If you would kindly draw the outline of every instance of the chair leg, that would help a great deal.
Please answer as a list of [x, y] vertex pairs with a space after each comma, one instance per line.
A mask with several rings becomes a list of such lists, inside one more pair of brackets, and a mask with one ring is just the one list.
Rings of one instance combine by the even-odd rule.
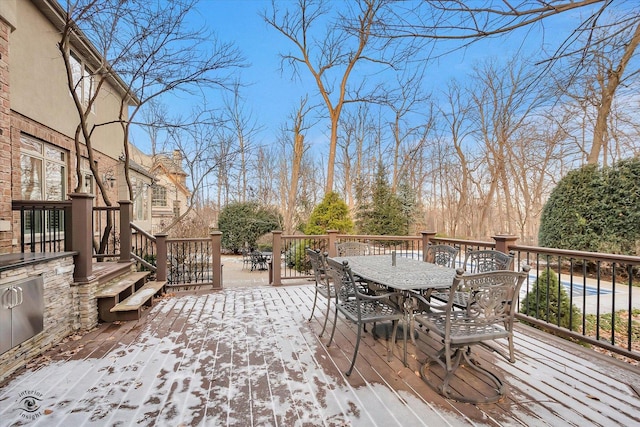
[[319, 337], [322, 337], [326, 329], [326, 327], [329, 315], [330, 314], [331, 298], [327, 298], [327, 308], [323, 325], [323, 327], [319, 335]]
[[308, 321], [310, 321], [312, 320], [314, 311], [316, 306], [318, 294], [318, 286], [316, 282], [315, 288], [315, 292], [313, 304], [311, 313], [309, 318]]
[[[396, 340], [397, 330], [399, 322], [395, 319], [392, 323], [393, 326], [391, 339], [388, 343], [387, 355], [387, 359], [390, 363], [391, 362], [393, 354], [393, 347], [395, 346]], [[405, 350], [405, 358], [406, 356], [406, 340], [404, 340]], [[405, 361], [405, 367], [406, 365], [406, 359]]]
[[328, 344], [327, 342], [327, 347], [329, 347], [331, 345], [334, 335], [336, 327], [338, 314], [338, 309], [336, 304], [336, 307], [334, 311], [334, 319], [333, 326], [330, 338]]
[[346, 376], [350, 376], [354, 367], [359, 348], [360, 340], [361, 340], [362, 328], [362, 324], [358, 324], [358, 327], [357, 338], [350, 368], [348, 370], [345, 374]]
[[516, 360], [515, 359], [514, 349], [513, 336], [511, 335], [508, 336], [509, 356], [509, 362], [511, 363], [515, 363]]

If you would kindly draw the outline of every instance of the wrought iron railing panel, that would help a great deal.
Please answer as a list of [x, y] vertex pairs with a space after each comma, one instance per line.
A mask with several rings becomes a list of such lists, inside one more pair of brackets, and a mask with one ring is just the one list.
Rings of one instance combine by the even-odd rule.
[[18, 243], [22, 253], [51, 253], [67, 251], [70, 246], [70, 239], [68, 234], [71, 230], [69, 221], [71, 220], [71, 202], [65, 201], [12, 201], [12, 210], [16, 213], [19, 226]]
[[169, 285], [183, 286], [206, 285], [213, 285], [212, 256], [211, 238], [190, 238], [188, 239], [167, 239], [167, 279]]

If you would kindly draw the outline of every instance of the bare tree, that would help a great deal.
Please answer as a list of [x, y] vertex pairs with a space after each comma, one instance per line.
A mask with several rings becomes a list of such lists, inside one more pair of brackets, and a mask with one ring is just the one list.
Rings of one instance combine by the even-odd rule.
[[[640, 70], [637, 66], [633, 67], [631, 61], [640, 42], [640, 19], [631, 20], [623, 18], [611, 20], [616, 23], [609, 27], [598, 28], [597, 32], [590, 32], [586, 37], [596, 35], [599, 42], [589, 42], [579, 58], [571, 58], [569, 68], [574, 70], [572, 79], [564, 79], [564, 93], [568, 93], [573, 85], [586, 94], [581, 103], [586, 104], [596, 113], [592, 125], [592, 138], [591, 147], [587, 150], [587, 164], [599, 164], [602, 157], [603, 165], [607, 165], [607, 156], [608, 144], [614, 133], [611, 121], [616, 93], [620, 88], [632, 86], [637, 80]], [[568, 95], [575, 99], [575, 94]]]
[[[512, 61], [506, 67], [506, 72], [497, 69], [494, 64], [488, 64], [481, 68], [476, 68], [476, 76], [479, 86], [472, 96], [476, 117], [477, 139], [484, 143], [485, 162], [488, 167], [490, 181], [483, 199], [484, 203], [480, 225], [484, 233], [488, 235], [489, 219], [491, 215], [491, 227], [500, 227], [499, 232], [513, 232], [513, 217], [514, 195], [508, 166], [511, 159], [511, 146], [517, 143], [515, 136], [524, 125], [538, 102], [535, 92], [523, 89], [532, 87], [531, 81], [535, 76], [525, 72], [525, 64]], [[496, 209], [502, 214], [498, 217], [503, 221], [497, 222], [494, 213]]]
[[[192, 29], [186, 21], [197, 0], [180, 0], [150, 4], [142, 0], [132, 0], [125, 2], [118, 0], [78, 0], [66, 2], [66, 11], [59, 46], [67, 71], [67, 81], [79, 115], [79, 125], [76, 134], [76, 144], [85, 143], [89, 154], [90, 166], [105, 203], [111, 204], [93, 159], [92, 134], [97, 127], [119, 122], [123, 132], [123, 150], [125, 157], [125, 176], [131, 198], [133, 191], [128, 172], [129, 155], [128, 140], [129, 129], [137, 114], [145, 104], [163, 95], [178, 91], [190, 91], [198, 87], [225, 86], [226, 80], [225, 71], [241, 65], [240, 55], [231, 44], [218, 43], [213, 35], [202, 29]], [[126, 95], [121, 97], [119, 117], [110, 123], [91, 123], [89, 116], [97, 98], [107, 95], [102, 92], [107, 78], [120, 83]], [[90, 74], [79, 79], [74, 73], [71, 50], [72, 43], [88, 37], [97, 50], [100, 61]], [[84, 102], [78, 95], [79, 84], [90, 87], [91, 98]]]
[[347, 205], [352, 212], [356, 210], [356, 203], [358, 198], [354, 194], [357, 182], [363, 180], [365, 176], [373, 177], [375, 163], [368, 160], [373, 157], [368, 153], [371, 148], [371, 139], [381, 130], [373, 121], [369, 103], [359, 103], [356, 108], [345, 112], [340, 123], [342, 130], [338, 143], [339, 150], [337, 160], [337, 165], [342, 171], [342, 177], [341, 184], [336, 184], [344, 198]]
[[[455, 156], [457, 166], [456, 170], [449, 170], [445, 176], [445, 180], [454, 182], [458, 198], [452, 207], [454, 212], [451, 223], [452, 227], [448, 231], [452, 236], [457, 236], [459, 231], [468, 236], [471, 235], [474, 226], [471, 222], [474, 197], [471, 190], [474, 166], [463, 146], [464, 143], [471, 132], [468, 116], [470, 112], [469, 100], [462, 95], [460, 86], [453, 81], [449, 86], [446, 98], [447, 102], [441, 105], [440, 110], [445, 126], [443, 130], [444, 134], [449, 136]], [[455, 175], [455, 179], [450, 178]]]
[[[580, 10], [585, 12], [572, 33], [559, 42], [556, 50], [542, 63], [547, 65], [540, 72], [540, 77], [559, 61], [565, 58], [575, 58], [574, 63], [579, 65], [565, 70], [565, 80], [571, 82], [590, 62], [600, 63], [600, 71], [597, 76], [599, 93], [596, 118], [593, 129], [593, 141], [587, 157], [588, 163], [598, 163], [601, 155], [606, 149], [611, 108], [616, 92], [623, 83], [625, 73], [635, 74], [638, 70], [626, 70], [640, 43], [640, 10], [634, 2], [618, 2], [610, 0], [585, 0], [579, 1], [557, 0], [548, 1], [538, 0], [527, 0], [514, 3], [505, 1], [478, 4], [461, 0], [442, 1], [438, 0], [427, 0], [416, 4], [414, 8], [391, 8], [391, 19], [377, 22], [372, 31], [373, 36], [391, 39], [410, 39], [417, 43], [428, 43], [451, 41], [458, 41], [441, 50], [442, 54], [465, 48], [480, 40], [503, 35], [537, 24], [541, 26], [552, 17], [570, 11]], [[605, 19], [605, 12], [615, 12], [614, 19]], [[610, 49], [602, 49], [605, 44]]]
[[144, 127], [150, 139], [151, 149], [151, 156], [155, 157], [158, 152], [158, 148], [161, 143], [160, 139], [162, 130], [166, 129], [168, 126], [168, 120], [169, 114], [165, 104], [160, 103], [156, 98], [147, 103], [146, 107], [142, 112], [142, 118], [144, 123]]
[[248, 174], [248, 157], [251, 147], [251, 141], [260, 130], [260, 128], [252, 117], [251, 113], [246, 110], [244, 103], [241, 97], [240, 91], [241, 85], [236, 81], [233, 85], [233, 91], [231, 96], [226, 96], [224, 100], [224, 106], [229, 125], [235, 135], [239, 157], [238, 174], [238, 188], [240, 195], [239, 201], [245, 202], [247, 198]]
[[[335, 5], [323, 0], [298, 0], [295, 12], [280, 11], [275, 0], [272, 4], [272, 12], [263, 14], [265, 21], [292, 43], [294, 52], [282, 54], [282, 61], [292, 67], [295, 76], [300, 73], [300, 68], [306, 68], [312, 77], [327, 109], [330, 125], [329, 153], [327, 163], [326, 192], [333, 191], [334, 173], [340, 116], [346, 104], [357, 101], [349, 96], [348, 83], [357, 64], [367, 62], [390, 65], [383, 60], [370, 37], [370, 31], [386, 2], [382, 0], [358, 0], [354, 6], [347, 4], [348, 15], [338, 16], [338, 22], [331, 22], [329, 16]], [[318, 34], [313, 31], [323, 24], [327, 25], [325, 34]]]
[[215, 171], [225, 171], [237, 158], [239, 151], [237, 147], [230, 144], [221, 143], [217, 129], [224, 127], [225, 123], [212, 112], [204, 110], [196, 112], [189, 126], [182, 126], [170, 129], [165, 147], [180, 153], [178, 166], [185, 170], [188, 181], [183, 184], [191, 190], [191, 195], [186, 209], [161, 231], [167, 232], [177, 225], [182, 219], [188, 216], [195, 210], [197, 216], [207, 200], [205, 192], [211, 184]]
[[[429, 98], [421, 89], [421, 82], [423, 78], [423, 71], [417, 71], [399, 79], [397, 93], [388, 100], [388, 107], [394, 113], [390, 124], [393, 143], [393, 160], [391, 189], [395, 192], [402, 177], [407, 175], [408, 171], [416, 166], [416, 162], [422, 161], [419, 156], [422, 146], [426, 143], [426, 139], [421, 136], [429, 133], [434, 124], [430, 106], [427, 102]], [[412, 125], [409, 123], [418, 123]]]
[[298, 199], [298, 191], [303, 158], [305, 153], [308, 149], [304, 143], [304, 132], [308, 129], [308, 125], [305, 123], [305, 119], [311, 108], [307, 106], [308, 99], [306, 97], [301, 100], [299, 105], [296, 109], [291, 118], [292, 124], [291, 132], [293, 141], [291, 155], [291, 162], [289, 184], [284, 193], [286, 196], [286, 203], [283, 207], [284, 213], [284, 231], [287, 233], [292, 233], [294, 229], [294, 216]]

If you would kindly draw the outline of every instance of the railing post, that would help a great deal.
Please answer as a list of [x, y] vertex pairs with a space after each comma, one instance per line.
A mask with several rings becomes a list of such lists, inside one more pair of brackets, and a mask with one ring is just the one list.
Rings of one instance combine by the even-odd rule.
[[223, 289], [222, 276], [221, 249], [221, 244], [222, 232], [218, 231], [210, 231], [211, 241], [212, 265], [212, 280], [214, 289]]
[[282, 230], [272, 231], [273, 240], [270, 277], [271, 281], [271, 285], [275, 286], [279, 286], [282, 284], [281, 279], [281, 263], [282, 241]]
[[118, 262], [123, 263], [130, 262], [131, 258], [132, 237], [130, 224], [133, 216], [132, 207], [132, 201], [127, 200], [123, 200], [118, 202], [120, 206], [120, 225], [119, 223], [120, 231], [120, 258]]
[[337, 255], [335, 245], [336, 244], [338, 231], [336, 230], [327, 230], [328, 238], [328, 253], [330, 257], [334, 257]]
[[156, 281], [167, 281], [167, 241], [167, 234], [165, 233], [155, 234], [156, 242], [157, 255], [156, 262]]
[[511, 235], [497, 235], [492, 237], [495, 241], [495, 249], [504, 253], [508, 253], [510, 246], [515, 245], [517, 240], [517, 236]]
[[72, 205], [73, 227], [69, 231], [71, 235], [71, 250], [77, 252], [75, 256], [74, 281], [77, 283], [88, 283], [95, 279], [92, 273], [92, 262], [93, 248], [92, 241], [93, 203], [94, 195], [85, 193], [73, 193], [69, 195], [72, 201]]
[[426, 248], [427, 248], [429, 244], [431, 239], [435, 237], [437, 233], [434, 231], [423, 231], [421, 232], [422, 238], [422, 259], [425, 263], [427, 261], [426, 256]]

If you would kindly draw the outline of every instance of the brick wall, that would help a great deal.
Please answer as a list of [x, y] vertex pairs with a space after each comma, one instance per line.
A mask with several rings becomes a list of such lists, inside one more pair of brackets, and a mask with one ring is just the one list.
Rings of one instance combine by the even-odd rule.
[[0, 20], [0, 253], [11, 253], [11, 246], [12, 234], [11, 230], [1, 231], [11, 226], [11, 154], [10, 121], [9, 81], [8, 52], [10, 27], [4, 20]]

